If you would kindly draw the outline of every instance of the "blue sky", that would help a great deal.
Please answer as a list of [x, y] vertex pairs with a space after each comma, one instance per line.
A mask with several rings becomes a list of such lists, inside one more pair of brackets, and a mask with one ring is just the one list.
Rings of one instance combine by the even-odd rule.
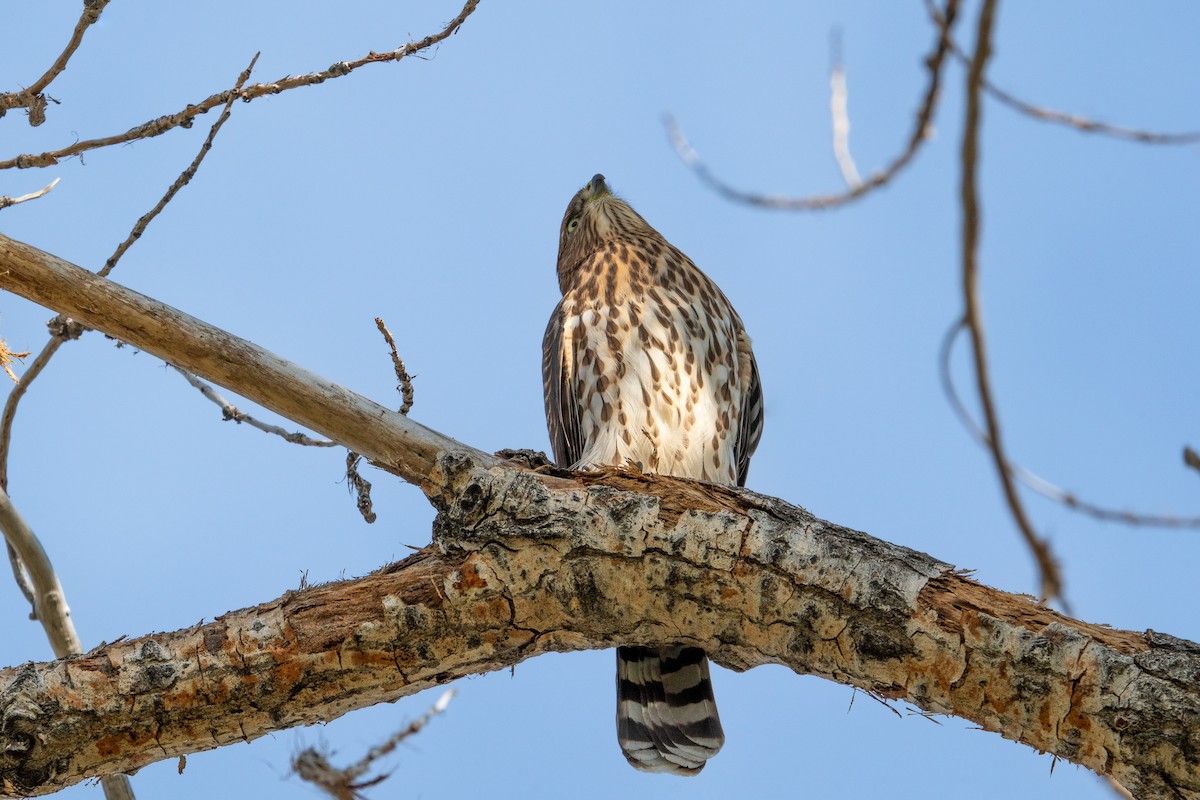
[[[766, 434], [750, 471], [750, 487], [803, 505], [818, 515], [974, 570], [983, 583], [1033, 593], [1037, 577], [1003, 503], [988, 458], [957, 422], [937, 383], [938, 342], [959, 311], [957, 170], [964, 70], [951, 65], [933, 139], [910, 169], [885, 190], [842, 210], [794, 215], [735, 206], [708, 191], [669, 149], [660, 119], [671, 111], [712, 169], [743, 188], [803, 195], [842, 187], [829, 145], [829, 33], [841, 28], [850, 93], [851, 147], [864, 175], [890, 160], [908, 134], [934, 33], [917, 3], [483, 3], [432, 59], [371, 67], [336, 81], [237, 106], [200, 174], [121, 262], [114, 279], [260, 344], [381, 403], [396, 404], [390, 365], [372, 318], [385, 317], [416, 380], [415, 419], [480, 448], [547, 447], [540, 386], [540, 336], [558, 294], [554, 274], [558, 224], [568, 199], [596, 171], [723, 286], [752, 334], [767, 396]], [[1196, 514], [1200, 475], [1181, 466], [1182, 445], [1200, 446], [1195, 308], [1200, 292], [1199, 147], [1149, 148], [1036, 123], [990, 101], [984, 108], [982, 290], [997, 403], [1014, 460], [1085, 497], [1116, 508]], [[84, 645], [183, 626], [277, 596], [300, 583], [363, 574], [428, 542], [432, 511], [417, 490], [374, 473], [377, 524], [363, 525], [343, 484], [341, 453], [299, 448], [229, 422], [162, 363], [93, 334], [63, 349], [20, 407], [9, 490], [59, 567]], [[894, 713], [846, 687], [772, 667], [714, 676], [729, 745], [696, 780], [636, 774], [615, 745], [611, 652], [542, 657], [505, 672], [463, 681], [448, 711], [388, 762], [395, 773], [372, 797], [452, 798], [491, 795], [713, 797], [765, 792], [799, 796], [937, 796], [1110, 797], [1094, 776], [964, 724]], [[302, 73], [434, 32], [459, 10], [457, 3], [155, 3], [115, 0], [50, 93], [62, 102], [36, 130], [14, 112], [2, 121], [4, 158], [121, 131], [228, 86], [258, 50], [257, 80]], [[1200, 6], [1182, 1], [1154, 6], [1082, 1], [1001, 4], [991, 78], [1027, 100], [1127, 124], [1172, 131], [1200, 127], [1194, 39]], [[1200, 639], [1193, 599], [1200, 533], [1102, 525], [1025, 492], [1032, 519], [1062, 560], [1072, 609], [1086, 620]], [[186, 131], [92, 153], [48, 170], [3, 173], [0, 194], [20, 195], [62, 178], [50, 196], [0, 212], [0, 231], [96, 269], [196, 152], [212, 116]], [[293, 752], [322, 741], [350, 761], [435, 702], [436, 691], [235, 747], [146, 768], [134, 781], [143, 797], [315, 796], [287, 771]], [[0, 89], [29, 84], [60, 50], [77, 15], [77, 1], [6, 5]], [[0, 610], [7, 614], [0, 664], [49, 659], [49, 648], [13, 586], [0, 583]], [[47, 312], [8, 295], [0, 297], [0, 332], [15, 349], [41, 349]], [[953, 361], [959, 387], [970, 399], [971, 375], [963, 348]], [[969, 43], [978, 6], [968, 2], [958, 35]], [[96, 797], [99, 789], [80, 786], [63, 797]]]

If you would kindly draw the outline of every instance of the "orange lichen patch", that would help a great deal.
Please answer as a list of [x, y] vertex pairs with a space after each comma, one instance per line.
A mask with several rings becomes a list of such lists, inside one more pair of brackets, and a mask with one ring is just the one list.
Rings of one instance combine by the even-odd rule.
[[475, 557], [473, 556], [465, 561], [455, 575], [452, 587], [456, 591], [483, 589], [488, 587], [488, 581], [480, 575]]
[[1049, 702], [1044, 702], [1040, 704], [1038, 715], [1038, 723], [1044, 732], [1049, 733], [1052, 729], [1051, 717], [1050, 712], [1051, 710]]
[[[956, 683], [962, 679], [965, 666], [965, 658], [962, 652], [931, 635], [917, 635], [913, 640], [917, 652], [905, 660], [904, 665], [907, 674], [912, 676], [910, 689], [919, 686], [922, 690], [917, 694], [926, 695], [931, 693], [940, 698], [946, 698], [956, 691]], [[842, 646], [849, 647], [849, 643]]]
[[122, 752], [124, 741], [124, 737], [118, 736], [108, 736], [100, 739], [95, 742], [95, 747], [99, 755], [106, 758], [115, 756]]
[[161, 706], [163, 710], [189, 709], [215, 702], [222, 702], [210, 694], [197, 691], [198, 685], [189, 683], [190, 688], [186, 690], [166, 692], [161, 696]]
[[300, 683], [306, 671], [305, 665], [298, 659], [293, 658], [282, 662], [272, 670], [272, 679], [276, 687], [292, 687]]
[[1071, 618], [1037, 603], [1033, 598], [1008, 593], [985, 586], [956, 573], [945, 573], [929, 580], [918, 595], [917, 603], [936, 612], [938, 626], [952, 633], [962, 624], [972, 633], [978, 633], [979, 612], [984, 609], [989, 616], [1034, 632], [1040, 632], [1052, 623], [1059, 623], [1075, 630], [1106, 646], [1128, 654], [1143, 652], [1150, 648], [1142, 633], [1116, 629]]
[[508, 602], [502, 597], [497, 597], [491, 600], [475, 604], [471, 608], [471, 614], [476, 620], [489, 619], [501, 619], [506, 620], [510, 618], [510, 612]]
[[[49, 682], [45, 688], [46, 696], [60, 707], [65, 709], [82, 710], [87, 707], [79, 691], [69, 682]], [[93, 683], [88, 689], [95, 689], [99, 687], [99, 683]]]
[[[967, 609], [965, 608], [960, 610], [960, 621], [962, 625], [971, 636], [977, 638], [981, 635], [982, 623], [977, 611], [973, 609]], [[939, 621], [948, 619], [939, 614]]]
[[342, 666], [347, 667], [369, 666], [380, 667], [395, 667], [396, 659], [392, 653], [373, 650], [366, 651], [358, 650], [350, 650], [342, 653]]
[[1082, 709], [1086, 692], [1082, 685], [1077, 685], [1072, 689], [1071, 705], [1060, 726], [1060, 731], [1065, 733], [1073, 728], [1082, 734], [1086, 734], [1092, 731], [1094, 723], [1090, 716], [1082, 713]]
[[146, 733], [139, 736], [129, 732], [124, 732], [102, 737], [95, 742], [94, 746], [98, 754], [105, 758], [116, 756], [122, 753], [127, 749], [139, 749], [154, 739], [152, 734]]

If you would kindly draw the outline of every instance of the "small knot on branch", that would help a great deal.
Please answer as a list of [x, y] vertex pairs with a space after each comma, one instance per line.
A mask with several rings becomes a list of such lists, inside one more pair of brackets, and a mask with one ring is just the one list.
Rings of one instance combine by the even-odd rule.
[[63, 315], [58, 315], [46, 322], [48, 331], [50, 335], [64, 341], [74, 340], [80, 338], [87, 329], [85, 326], [71, 318]]

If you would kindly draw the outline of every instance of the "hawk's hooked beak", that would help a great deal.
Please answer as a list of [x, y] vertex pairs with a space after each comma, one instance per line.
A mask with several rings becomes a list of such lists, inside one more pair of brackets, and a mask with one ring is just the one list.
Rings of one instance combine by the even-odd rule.
[[594, 199], [611, 193], [607, 185], [604, 175], [597, 173], [588, 184], [586, 188], [589, 199]]

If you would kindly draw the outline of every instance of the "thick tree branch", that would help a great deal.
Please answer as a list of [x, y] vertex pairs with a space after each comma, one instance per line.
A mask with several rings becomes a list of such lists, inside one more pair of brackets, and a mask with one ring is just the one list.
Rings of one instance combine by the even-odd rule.
[[471, 674], [501, 669], [543, 653], [605, 648], [618, 644], [684, 642], [701, 646], [719, 662], [738, 670], [773, 662], [913, 704], [932, 713], [956, 714], [998, 733], [1115, 777], [1140, 797], [1165, 796], [1171, 788], [1200, 791], [1200, 734], [1193, 722], [1200, 710], [1200, 647], [1162, 635], [1132, 633], [1072, 620], [1021, 596], [988, 589], [928, 556], [828, 523], [780, 500], [687, 481], [620, 472], [557, 477], [447, 453], [438, 459], [431, 494], [440, 511], [431, 548], [366, 578], [303, 590], [189, 629], [117, 643], [69, 660], [0, 670], [0, 713], [4, 721], [0, 777], [7, 793], [44, 793], [91, 776], [257, 737], [281, 728], [325, 720]]
[[45, 793], [83, 779], [320, 720], [468, 675], [506, 667], [541, 653], [610, 647], [617, 644], [690, 642], [736, 670], [772, 662], [911, 703], [932, 713], [951, 714], [1115, 778], [1141, 798], [1200, 792], [1200, 646], [1151, 632], [1137, 634], [1071, 619], [1022, 597], [983, 587], [931, 557], [822, 521], [780, 500], [693, 482], [618, 471], [577, 475], [533, 470], [480, 453], [313, 375], [251, 344], [50, 255], [0, 236], [0, 285], [217, 382], [365, 454], [376, 463], [419, 485], [439, 510], [431, 548], [364, 579], [303, 590], [194, 628], [117, 643], [71, 659], [0, 670], [0, 794]]
[[47, 307], [237, 393], [315, 431], [368, 458], [372, 463], [424, 488], [437, 455], [444, 451], [470, 452], [483, 459], [489, 457], [284, 360], [258, 346], [40, 250], [0, 235], [0, 287]]

